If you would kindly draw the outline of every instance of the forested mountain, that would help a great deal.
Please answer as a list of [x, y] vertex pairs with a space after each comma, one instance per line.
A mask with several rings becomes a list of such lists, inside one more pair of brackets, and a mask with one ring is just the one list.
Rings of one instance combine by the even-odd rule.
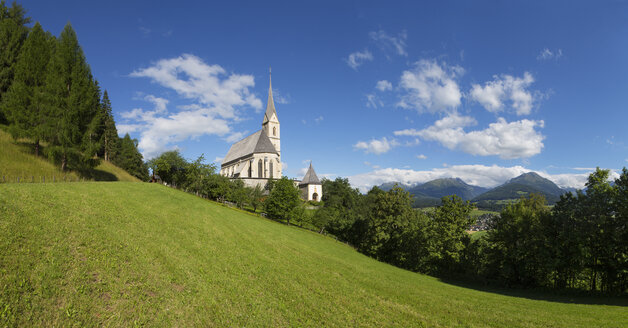
[[488, 190], [488, 188], [486, 188], [470, 185], [459, 178], [444, 178], [440, 179], [436, 179], [425, 183], [412, 186], [394, 182], [381, 184], [379, 188], [385, 191], [390, 190], [396, 184], [403, 189], [408, 191], [411, 195], [413, 199], [414, 207], [426, 207], [437, 206], [441, 204], [441, 198], [445, 196], [456, 195], [465, 200], [470, 200]]
[[544, 196], [548, 203], [552, 204], [558, 201], [560, 196], [566, 192], [551, 181], [542, 177], [536, 173], [532, 172], [529, 172], [512, 179], [504, 184], [490, 190], [474, 198], [473, 201], [495, 201], [513, 199], [518, 199], [531, 193], [536, 193]]
[[454, 195], [454, 194], [465, 200], [469, 200], [489, 190], [486, 188], [470, 185], [459, 178], [444, 178], [430, 181], [424, 184], [416, 186], [407, 190], [414, 195], [424, 195], [439, 199], [445, 196]]

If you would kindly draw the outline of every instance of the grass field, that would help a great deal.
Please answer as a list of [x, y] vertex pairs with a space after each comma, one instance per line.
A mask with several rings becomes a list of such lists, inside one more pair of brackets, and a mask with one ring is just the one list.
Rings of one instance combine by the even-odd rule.
[[19, 140], [16, 144], [8, 133], [0, 129], [0, 183], [5, 182], [17, 182], [19, 176], [21, 182], [42, 182], [63, 181], [64, 179], [68, 181], [77, 181], [81, 179], [101, 181], [140, 181], [122, 169], [117, 167], [109, 162], [103, 161], [96, 167], [79, 175], [77, 172], [62, 172], [59, 167], [54, 165], [44, 158], [34, 156], [32, 146], [27, 140]]
[[388, 326], [409, 327], [432, 326], [497, 327], [628, 327], [627, 299], [551, 296], [529, 292], [470, 289], [442, 282], [437, 279], [395, 268], [361, 255], [348, 246], [321, 235], [238, 211], [157, 184], [85, 182], [49, 184], [0, 184], [0, 326], [340, 326]]

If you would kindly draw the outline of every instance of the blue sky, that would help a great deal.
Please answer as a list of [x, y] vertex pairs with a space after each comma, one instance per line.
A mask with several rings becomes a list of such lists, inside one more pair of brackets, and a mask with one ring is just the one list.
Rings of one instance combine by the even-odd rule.
[[95, 77], [109, 93], [119, 129], [138, 139], [141, 151], [148, 158], [177, 147], [186, 158], [194, 159], [203, 153], [209, 162], [218, 161], [227, 153], [231, 143], [260, 129], [268, 94], [268, 68], [272, 65], [274, 98], [281, 126], [283, 174], [300, 179], [311, 159], [319, 176], [346, 177], [361, 190], [386, 181], [418, 183], [441, 177], [459, 177], [471, 184], [492, 187], [527, 171], [536, 171], [564, 187], [582, 187], [588, 173], [597, 166], [617, 171], [628, 164], [628, 64], [628, 4], [624, 1], [398, 1], [379, 2], [231, 1], [209, 2], [183, 1], [21, 1], [28, 14], [57, 36], [68, 21], [73, 25]]

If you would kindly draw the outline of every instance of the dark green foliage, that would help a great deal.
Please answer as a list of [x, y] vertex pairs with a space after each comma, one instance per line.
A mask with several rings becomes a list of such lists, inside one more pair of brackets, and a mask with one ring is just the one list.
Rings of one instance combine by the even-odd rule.
[[131, 139], [128, 133], [119, 140], [119, 144], [118, 155], [114, 158], [113, 163], [139, 179], [143, 181], [148, 181], [149, 177], [148, 172], [148, 168], [144, 162], [141, 154], [137, 149], [137, 140]]
[[612, 294], [626, 293], [628, 286], [628, 248], [626, 207], [628, 203], [626, 195], [628, 172], [625, 168], [613, 186], [608, 180], [610, 171], [598, 169], [588, 177], [586, 192], [568, 193], [562, 196], [550, 212], [545, 205], [542, 196], [533, 195], [505, 208], [495, 221], [485, 240], [474, 246], [474, 252], [482, 260], [474, 262], [476, 274], [511, 285], [527, 287], [548, 287], [562, 289], [581, 289]]
[[294, 182], [286, 177], [282, 177], [282, 178], [274, 182], [268, 197], [264, 203], [267, 216], [272, 219], [279, 220], [287, 220], [289, 225], [291, 219], [299, 220], [302, 213], [296, 208], [301, 207], [302, 203], [299, 189], [294, 184]]
[[448, 197], [442, 197], [442, 206], [437, 207], [433, 214], [429, 215], [431, 219], [428, 226], [429, 230], [429, 245], [428, 249], [429, 255], [429, 271], [443, 275], [461, 272], [460, 264], [466, 247], [470, 243], [470, 238], [467, 232], [470, 226], [475, 220], [470, 215], [473, 206], [468, 201], [464, 201], [459, 197], [455, 195]]
[[258, 185], [254, 187], [249, 189], [249, 195], [250, 203], [253, 208], [253, 209], [255, 213], [259, 207], [260, 209], [264, 197], [263, 193], [263, 189]]
[[25, 137], [32, 139], [35, 144], [35, 154], [39, 155], [39, 141], [45, 139], [44, 128], [47, 119], [45, 111], [46, 107], [45, 87], [47, 67], [54, 49], [54, 38], [43, 30], [40, 24], [36, 23], [27, 38], [15, 65], [15, 76], [11, 86], [2, 98], [2, 109], [10, 123], [10, 131], [14, 138]]
[[46, 85], [47, 106], [45, 130], [44, 134], [51, 145], [51, 157], [60, 160], [62, 171], [70, 165], [80, 167], [86, 165], [93, 166], [94, 145], [93, 122], [97, 115], [99, 107], [99, 94], [98, 85], [93, 81], [91, 73], [75, 33], [69, 23], [64, 29], [58, 39], [54, 54], [48, 66]]
[[336, 180], [323, 179], [322, 184], [322, 188], [324, 191], [322, 199], [324, 206], [315, 212], [312, 223], [322, 232], [326, 230], [342, 239], [356, 243], [356, 240], [352, 237], [356, 235], [351, 230], [358, 219], [361, 218], [364, 211], [361, 195], [357, 189], [351, 187], [348, 179], [337, 178]]
[[366, 254], [389, 263], [402, 263], [401, 237], [410, 224], [413, 219], [415, 212], [411, 207], [410, 197], [408, 192], [398, 187], [396, 187], [386, 192], [376, 190], [369, 196], [373, 199], [368, 203], [369, 211], [365, 221], [365, 236], [357, 246], [360, 251]]
[[189, 183], [186, 180], [186, 170], [188, 163], [180, 154], [178, 150], [168, 151], [163, 153], [158, 157], [151, 159], [147, 164], [151, 169], [153, 173], [159, 175], [163, 181], [176, 187], [181, 187]]
[[[17, 2], [13, 2], [11, 7], [7, 7], [5, 0], [0, 2], [0, 102], [13, 82], [14, 76], [15, 66], [18, 60], [22, 46], [27, 37], [28, 31], [26, 24], [30, 23], [31, 17], [25, 17], [26, 12]], [[6, 122], [2, 109], [0, 109], [0, 123]]]
[[103, 94], [102, 101], [100, 107], [101, 111], [102, 133], [101, 141], [102, 147], [102, 155], [104, 159], [108, 161], [117, 156], [118, 142], [119, 137], [112, 112], [112, 106], [106, 89]]
[[544, 228], [547, 224], [550, 214], [545, 204], [545, 200], [542, 195], [533, 194], [528, 198], [523, 198], [517, 203], [509, 206], [501, 212], [500, 216], [495, 219], [493, 229], [488, 232], [487, 240], [491, 247], [489, 255], [489, 278], [506, 281], [509, 285], [530, 286], [537, 286], [546, 281], [549, 272], [544, 260], [550, 257], [548, 241], [545, 237]]

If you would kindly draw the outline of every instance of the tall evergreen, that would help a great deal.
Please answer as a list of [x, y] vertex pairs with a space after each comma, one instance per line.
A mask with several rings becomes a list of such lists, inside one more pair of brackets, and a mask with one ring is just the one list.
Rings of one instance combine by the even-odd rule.
[[124, 137], [119, 140], [119, 152], [113, 163], [131, 174], [143, 181], [148, 181], [149, 177], [148, 173], [148, 169], [146, 165], [143, 161], [143, 157], [137, 149], [137, 140], [131, 138], [128, 133]]
[[48, 108], [46, 130], [47, 138], [51, 145], [50, 156], [61, 163], [62, 170], [67, 169], [69, 161], [78, 166], [90, 163], [89, 159], [93, 156], [93, 152], [87, 152], [85, 139], [90, 137], [88, 131], [99, 104], [97, 95], [98, 91], [97, 84], [93, 81], [91, 73], [82, 50], [78, 42], [76, 34], [68, 22], [57, 41], [55, 53], [50, 62], [46, 82]]
[[107, 90], [105, 90], [102, 98], [101, 107], [101, 113], [103, 120], [102, 129], [103, 127], [102, 140], [102, 144], [103, 148], [102, 150], [105, 161], [111, 161], [112, 158], [116, 156], [116, 150], [118, 147], [118, 134], [114, 118], [112, 112], [112, 106], [108, 95]]
[[[21, 48], [28, 34], [28, 27], [25, 25], [31, 22], [30, 17], [25, 17], [25, 10], [14, 1], [11, 7], [7, 7], [4, 0], [0, 2], [0, 101], [11, 85], [13, 81], [15, 68]], [[0, 122], [6, 121], [2, 111], [0, 110]]]
[[44, 109], [46, 105], [44, 98], [46, 74], [48, 64], [53, 51], [54, 43], [54, 38], [43, 30], [40, 24], [36, 23], [27, 37], [15, 67], [15, 75], [13, 83], [3, 98], [1, 107], [10, 123], [13, 137], [23, 136], [31, 138], [35, 145], [35, 154], [39, 156], [39, 141], [44, 138], [44, 131], [42, 127], [45, 122]]

